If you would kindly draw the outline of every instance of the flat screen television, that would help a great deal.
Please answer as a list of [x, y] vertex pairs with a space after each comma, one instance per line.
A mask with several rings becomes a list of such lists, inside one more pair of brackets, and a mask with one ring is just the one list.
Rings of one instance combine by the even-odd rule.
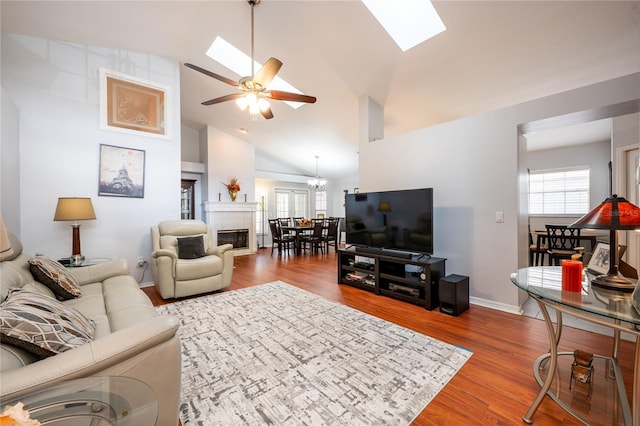
[[346, 244], [381, 249], [388, 249], [432, 255], [433, 251], [433, 188], [389, 191], [347, 194], [345, 204]]

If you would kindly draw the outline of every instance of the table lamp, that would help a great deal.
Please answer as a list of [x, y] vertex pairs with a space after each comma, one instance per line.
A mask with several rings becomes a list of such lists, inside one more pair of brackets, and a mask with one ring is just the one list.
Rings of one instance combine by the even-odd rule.
[[77, 221], [84, 220], [95, 220], [96, 218], [92, 203], [90, 198], [60, 197], [58, 201], [53, 221], [74, 221], [71, 225], [73, 231], [72, 254], [69, 258], [74, 266], [80, 266], [84, 260], [84, 256], [82, 256], [80, 246], [80, 225]]
[[9, 236], [1, 214], [0, 215], [0, 261], [10, 257], [13, 253], [13, 250]]
[[608, 274], [599, 275], [591, 281], [592, 285], [617, 290], [630, 292], [634, 290], [636, 285], [630, 280], [618, 274], [618, 266], [619, 262], [617, 236], [617, 230], [631, 230], [640, 229], [640, 208], [629, 202], [625, 198], [614, 195], [604, 200], [601, 204], [573, 223], [568, 227], [599, 229], [608, 229], [610, 232], [610, 257]]
[[380, 201], [378, 205], [378, 212], [381, 212], [383, 215], [383, 226], [387, 226], [387, 213], [392, 212], [390, 202], [386, 201]]

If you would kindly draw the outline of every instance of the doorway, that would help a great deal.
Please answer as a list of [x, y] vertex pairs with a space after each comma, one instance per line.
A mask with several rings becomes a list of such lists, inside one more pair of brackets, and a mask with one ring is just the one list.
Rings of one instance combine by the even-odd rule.
[[[619, 164], [624, 165], [622, 169], [618, 187], [620, 192], [624, 194], [627, 200], [637, 206], [640, 200], [640, 186], [639, 177], [640, 170], [639, 149], [637, 145], [620, 148], [617, 153]], [[620, 244], [627, 244], [627, 250], [623, 258], [627, 263], [637, 270], [640, 263], [640, 232], [634, 231], [627, 231], [625, 232], [619, 231], [620, 239]]]
[[[640, 111], [640, 99], [633, 100], [587, 110], [570, 113], [560, 116], [551, 117], [518, 125], [518, 146], [519, 194], [518, 261], [519, 267], [527, 266], [529, 262], [528, 226], [529, 220], [528, 195], [529, 187], [527, 168], [527, 139], [524, 135], [533, 134], [550, 130], [587, 123], [608, 118], [616, 120], [628, 115], [633, 123], [627, 130], [634, 129], [621, 139], [617, 138], [611, 142], [613, 149], [602, 156], [602, 163], [606, 164], [609, 160], [614, 160], [614, 178], [618, 184], [617, 189], [622, 193], [619, 178], [621, 171], [625, 166], [627, 159], [616, 155], [616, 158], [612, 158], [612, 154], [616, 153], [620, 144], [634, 144], [637, 149], [637, 115]], [[633, 256], [640, 265], [640, 234], [634, 231], [635, 241], [635, 254], [627, 254], [629, 260]], [[608, 176], [594, 180], [606, 185], [608, 181]], [[635, 193], [638, 193], [638, 182], [633, 182]], [[636, 139], [630, 138], [629, 134], [635, 135]], [[628, 199], [631, 194], [625, 194]], [[620, 140], [628, 141], [620, 143]], [[635, 177], [635, 173], [630, 174]]]

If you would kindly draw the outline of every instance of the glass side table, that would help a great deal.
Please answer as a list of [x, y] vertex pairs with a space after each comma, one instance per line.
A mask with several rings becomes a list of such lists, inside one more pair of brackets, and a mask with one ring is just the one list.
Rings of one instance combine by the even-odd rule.
[[[632, 306], [630, 293], [628, 293], [591, 286], [591, 276], [587, 273], [583, 274], [582, 292], [570, 292], [562, 290], [562, 274], [560, 265], [523, 268], [511, 274], [511, 281], [536, 301], [544, 318], [550, 342], [549, 353], [541, 355], [534, 363], [533, 370], [534, 376], [542, 388], [523, 417], [524, 422], [532, 423], [534, 415], [544, 398], [548, 396], [568, 412], [585, 423], [609, 424], [640, 425], [640, 316]], [[571, 400], [576, 397], [569, 390], [571, 360], [574, 356], [574, 352], [558, 352], [558, 346], [562, 331], [562, 314], [567, 314], [589, 322], [609, 327], [613, 330], [614, 339], [612, 356], [593, 354], [595, 367], [600, 373], [594, 385], [594, 392], [606, 392], [605, 406], [596, 408], [595, 404], [583, 404], [589, 409], [585, 412], [578, 412]], [[621, 332], [631, 333], [636, 339], [631, 404], [627, 395], [618, 359], [618, 354]], [[550, 308], [556, 312], [556, 323], [555, 328], [549, 312]], [[590, 418], [595, 415], [601, 416], [596, 419]]]
[[63, 382], [42, 390], [31, 393], [9, 401], [2, 401], [2, 406], [13, 405], [18, 402], [24, 403], [25, 407], [29, 412], [31, 419], [37, 419], [43, 425], [89, 425], [94, 426], [119, 425], [156, 425], [158, 413], [158, 402], [152, 390], [144, 383], [133, 378], [114, 376], [92, 376]]
[[79, 264], [75, 264], [68, 258], [59, 259], [58, 262], [62, 264], [65, 268], [74, 268], [90, 266], [103, 263], [108, 262], [115, 259], [110, 257], [106, 257], [102, 258], [88, 258], [84, 260]]

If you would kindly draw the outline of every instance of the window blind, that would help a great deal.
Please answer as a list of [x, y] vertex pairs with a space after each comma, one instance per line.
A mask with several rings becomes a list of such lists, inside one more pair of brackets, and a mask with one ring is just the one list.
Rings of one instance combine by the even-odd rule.
[[534, 215], [583, 215], [589, 211], [590, 190], [589, 183], [590, 173], [589, 169], [531, 171], [529, 177], [529, 214]]

